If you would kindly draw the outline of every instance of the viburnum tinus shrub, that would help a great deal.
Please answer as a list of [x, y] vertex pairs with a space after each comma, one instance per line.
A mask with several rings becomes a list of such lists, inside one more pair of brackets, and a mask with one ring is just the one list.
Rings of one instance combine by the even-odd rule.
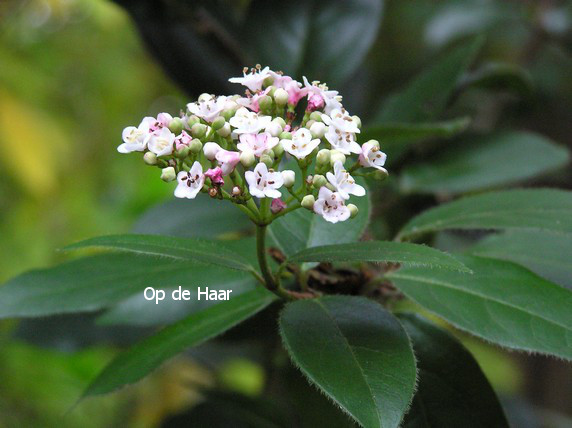
[[[258, 399], [207, 390], [204, 405], [217, 403], [213, 414], [229, 424], [243, 424], [245, 416], [237, 407], [272, 426], [315, 426], [313, 413], [318, 412], [321, 426], [408, 427], [507, 427], [505, 416], [492, 388], [469, 352], [448, 332], [414, 312], [430, 311], [455, 327], [503, 347], [572, 358], [572, 296], [569, 278], [570, 264], [562, 260], [572, 236], [572, 194], [557, 189], [519, 189], [480, 193], [444, 203], [407, 220], [391, 241], [362, 240], [370, 217], [370, 194], [380, 196], [381, 180], [387, 178], [385, 148], [395, 141], [379, 141], [361, 136], [380, 134], [396, 137], [453, 134], [466, 127], [467, 120], [413, 125], [391, 123], [363, 131], [360, 119], [347, 112], [337, 91], [304, 78], [302, 82], [268, 68], [256, 67], [229, 81], [246, 86], [245, 93], [231, 96], [203, 94], [175, 118], [165, 112], [124, 129], [120, 153], [139, 152], [147, 164], [160, 168], [163, 181], [173, 182], [175, 198], [191, 200], [183, 216], [202, 215], [194, 234], [215, 224], [240, 223], [240, 215], [253, 224], [256, 239], [224, 240], [137, 234], [98, 237], [72, 245], [69, 249], [94, 248], [105, 250], [49, 269], [24, 274], [0, 288], [0, 317], [26, 317], [105, 310], [100, 322], [167, 326], [117, 356], [87, 388], [85, 396], [107, 393], [140, 380], [171, 357], [227, 331], [226, 353], [232, 354], [235, 342], [229, 338], [235, 331], [262, 343], [270, 377], [280, 386]], [[447, 188], [449, 192], [490, 184], [489, 177], [473, 176], [472, 171], [500, 145], [504, 150], [523, 145], [547, 161], [545, 167], [524, 172], [511, 166], [501, 180], [527, 177], [567, 160], [567, 153], [536, 136], [524, 133], [505, 133], [475, 148], [449, 158], [401, 171], [401, 185], [410, 191]], [[430, 242], [426, 237], [452, 229], [502, 231], [452, 254], [413, 241]], [[417, 95], [431, 93], [433, 81], [442, 74], [438, 66], [390, 102], [385, 113], [418, 108]], [[331, 403], [317, 401], [311, 388], [292, 389], [295, 376], [280, 356], [282, 352]], [[442, 63], [460, 73], [475, 47], [456, 51]], [[191, 299], [210, 298], [206, 304], [174, 305], [183, 295], [181, 288], [194, 292]], [[176, 207], [170, 205], [153, 218], [156, 225]], [[276, 349], [276, 329], [283, 347]], [[348, 416], [338, 420], [339, 408]]]

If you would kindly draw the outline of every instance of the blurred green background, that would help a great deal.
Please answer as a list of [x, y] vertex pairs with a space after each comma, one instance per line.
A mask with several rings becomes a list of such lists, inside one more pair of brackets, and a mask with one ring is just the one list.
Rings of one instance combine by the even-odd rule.
[[[124, 127], [163, 110], [174, 113], [189, 100], [165, 74], [146, 51], [128, 14], [116, 4], [102, 0], [28, 0], [0, 1], [0, 282], [31, 268], [49, 265], [64, 258], [54, 249], [91, 236], [127, 231], [139, 215], [156, 202], [171, 199], [172, 187], [159, 180], [157, 169], [146, 168], [138, 157], [120, 157], [116, 151]], [[477, 126], [487, 129], [501, 122], [541, 132], [571, 147], [572, 99], [571, 6], [568, 2], [452, 1], [387, 1], [379, 36], [368, 58], [377, 86], [368, 94], [355, 93], [355, 112], [367, 117], [374, 98], [399, 88], [456, 38], [484, 31], [488, 36], [484, 56], [489, 60], [525, 65], [535, 84], [535, 102], [517, 96], [519, 88], [498, 98], [476, 91], [458, 100], [477, 111]], [[257, 394], [264, 377], [256, 365], [237, 358], [214, 374], [189, 359], [181, 358], [132, 389], [100, 399], [90, 400], [69, 410], [87, 383], [114, 353], [113, 346], [82, 346], [79, 353], [77, 344], [42, 336], [42, 332], [26, 336], [25, 325], [17, 339], [11, 337], [18, 325], [10, 320], [0, 322], [0, 427], [44, 427], [157, 426], [164, 416], [197, 399], [189, 384], [207, 385], [216, 381], [243, 392]], [[570, 368], [550, 359], [503, 352], [476, 341], [464, 337], [520, 427], [535, 426], [539, 417], [543, 426], [569, 426], [572, 401], [572, 377]], [[561, 187], [572, 187], [569, 171], [550, 179]], [[117, 330], [109, 338], [104, 330], [97, 343], [116, 343]]]

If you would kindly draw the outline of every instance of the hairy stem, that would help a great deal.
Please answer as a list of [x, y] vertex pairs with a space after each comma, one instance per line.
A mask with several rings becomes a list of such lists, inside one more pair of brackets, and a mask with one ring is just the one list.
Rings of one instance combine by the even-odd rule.
[[291, 301], [293, 298], [279, 283], [273, 275], [268, 263], [266, 252], [266, 225], [261, 226], [257, 226], [256, 231], [257, 257], [266, 288], [280, 297]]

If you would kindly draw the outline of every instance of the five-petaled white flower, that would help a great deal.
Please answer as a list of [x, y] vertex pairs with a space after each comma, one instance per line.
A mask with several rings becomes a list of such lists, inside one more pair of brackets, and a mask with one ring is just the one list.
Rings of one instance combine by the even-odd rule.
[[327, 222], [336, 223], [339, 221], [346, 221], [350, 216], [350, 209], [345, 205], [344, 200], [339, 193], [330, 191], [327, 187], [324, 186], [320, 188], [318, 199], [314, 202], [314, 212], [319, 215], [321, 215]]
[[240, 143], [237, 144], [237, 148], [241, 151], [249, 150], [253, 152], [255, 156], [259, 157], [266, 152], [270, 150], [274, 147], [279, 143], [279, 138], [273, 137], [267, 132], [259, 134], [241, 134], [239, 138], [240, 138]]
[[326, 176], [331, 185], [335, 188], [342, 198], [346, 200], [350, 198], [350, 194], [357, 196], [364, 196], [366, 193], [364, 187], [356, 183], [352, 176], [344, 168], [342, 162], [336, 161], [334, 165], [334, 174], [327, 172]]
[[247, 87], [251, 91], [255, 92], [261, 90], [265, 79], [271, 76], [270, 73], [269, 67], [264, 67], [266, 68], [260, 70], [252, 69], [248, 74], [248, 68], [243, 69], [243, 77], [237, 77], [231, 78], [228, 80], [232, 83], [237, 83]]
[[205, 180], [205, 178], [201, 164], [197, 161], [195, 161], [189, 172], [185, 171], [179, 172], [177, 176], [178, 184], [177, 188], [175, 189], [174, 196], [178, 198], [183, 198], [194, 199], [202, 188]]
[[187, 108], [191, 114], [203, 119], [208, 122], [212, 122], [216, 117], [218, 117], [223, 110], [227, 105], [227, 97], [225, 96], [211, 97], [213, 96], [204, 96], [199, 101], [187, 104]]
[[341, 96], [339, 96], [339, 92], [334, 90], [329, 90], [327, 86], [318, 82], [314, 82], [310, 83], [304, 75], [303, 80], [306, 92], [309, 96], [314, 95], [320, 96], [324, 101], [324, 112], [329, 115], [333, 110], [342, 108], [341, 100]]
[[147, 144], [151, 136], [150, 133], [150, 126], [156, 119], [152, 117], [145, 117], [137, 127], [131, 126], [125, 128], [122, 133], [122, 139], [124, 143], [117, 147], [118, 152], [123, 153], [130, 153], [136, 151], [143, 151], [147, 148]]
[[245, 171], [245, 178], [249, 186], [249, 191], [251, 195], [259, 198], [263, 198], [267, 197], [272, 198], [280, 198], [282, 193], [278, 190], [283, 184], [283, 178], [280, 172], [275, 172], [272, 170], [268, 170], [267, 166], [261, 162], [251, 171]]
[[358, 143], [355, 140], [355, 134], [351, 132], [345, 132], [340, 130], [333, 126], [329, 126], [325, 135], [326, 140], [330, 143], [333, 148], [346, 155], [350, 155], [352, 152], [357, 154], [362, 152], [362, 150]]
[[272, 117], [260, 115], [255, 112], [250, 111], [244, 107], [240, 107], [235, 114], [229, 121], [230, 125], [236, 129], [232, 131], [236, 134], [255, 134], [266, 127], [272, 121]]
[[148, 142], [148, 146], [149, 150], [159, 156], [170, 155], [173, 151], [173, 146], [176, 136], [166, 127], [164, 127], [152, 134]]
[[359, 133], [360, 131], [358, 125], [354, 119], [343, 109], [333, 109], [328, 116], [326, 113], [322, 115], [322, 120], [326, 125], [331, 126], [343, 132], [352, 133]]
[[359, 157], [359, 161], [362, 166], [367, 167], [372, 167], [383, 171], [387, 173], [387, 170], [383, 166], [385, 163], [387, 156], [384, 152], [380, 151], [376, 145], [369, 143], [364, 143], [362, 146], [362, 151]]
[[312, 139], [312, 135], [309, 129], [304, 128], [300, 128], [293, 133], [291, 140], [287, 139], [282, 140], [284, 150], [299, 159], [303, 159], [311, 153], [320, 143], [320, 139]]

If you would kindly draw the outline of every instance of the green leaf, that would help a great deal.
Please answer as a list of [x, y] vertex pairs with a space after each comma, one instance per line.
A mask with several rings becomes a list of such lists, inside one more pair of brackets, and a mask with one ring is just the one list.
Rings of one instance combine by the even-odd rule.
[[225, 267], [238, 270], [253, 271], [254, 269], [248, 261], [238, 253], [230, 251], [226, 248], [224, 241], [210, 241], [186, 238], [181, 238], [151, 235], [114, 235], [92, 238], [66, 247], [65, 250], [74, 250], [84, 248], [101, 248], [147, 255], [172, 258], [180, 260], [193, 261]]
[[197, 345], [220, 334], [255, 314], [267, 306], [275, 299], [274, 295], [262, 288], [258, 288], [211, 307], [165, 328], [156, 334], [135, 345], [112, 361], [90, 385], [84, 393], [83, 397], [108, 393], [121, 387], [138, 381], [158, 367], [164, 362], [187, 348]]
[[404, 91], [390, 97], [383, 106], [373, 123], [404, 122], [422, 122], [431, 120], [440, 115], [445, 108], [461, 77], [473, 61], [483, 43], [483, 38], [477, 38], [468, 43], [460, 46], [448, 53], [430, 68], [423, 72], [410, 83]]
[[509, 231], [504, 233], [492, 235], [484, 239], [467, 251], [472, 254], [477, 256], [511, 261], [527, 268], [546, 279], [568, 288], [572, 290], [572, 240], [571, 236], [550, 234], [533, 231]]
[[405, 418], [402, 428], [437, 427], [459, 427], [466, 426], [469, 420], [472, 428], [493, 428], [508, 427], [502, 408], [491, 386], [472, 355], [450, 334], [416, 314], [400, 314], [398, 317], [412, 340], [417, 362], [419, 381], [418, 387], [410, 409]]
[[415, 361], [409, 340], [401, 324], [379, 304], [361, 297], [339, 296], [329, 296], [322, 298], [296, 301], [287, 305], [280, 317], [280, 326], [283, 342], [293, 361], [312, 382], [364, 427], [397, 427], [410, 402], [414, 389], [416, 376]]
[[124, 253], [118, 254], [102, 254], [70, 261], [51, 268], [30, 271], [12, 279], [0, 288], [0, 318], [41, 316], [64, 313], [94, 311], [113, 305], [143, 291], [146, 287], [165, 288], [181, 287], [191, 290], [197, 287], [217, 287], [224, 283], [230, 289], [244, 281], [253, 281], [250, 274], [222, 268], [218, 269], [214, 275], [211, 267], [194, 263], [166, 258], [160, 258]]
[[[297, 210], [275, 220], [268, 229], [268, 235], [274, 245], [280, 249], [285, 255], [289, 256], [306, 248], [337, 243], [344, 243], [355, 242], [362, 236], [369, 221], [370, 209], [369, 191], [366, 196], [352, 198], [351, 202], [359, 208], [359, 214], [354, 218], [342, 223], [334, 224], [325, 221], [322, 217], [303, 209]], [[364, 180], [360, 177], [355, 181], [365, 187], [367, 192], [367, 186]]]
[[384, 262], [399, 263], [404, 265], [423, 266], [470, 272], [466, 267], [452, 256], [446, 253], [424, 245], [384, 241], [369, 241], [355, 243], [321, 246], [305, 249], [295, 254], [288, 259], [289, 262]]
[[292, 0], [288, 1], [252, 0], [246, 19], [245, 37], [251, 50], [251, 59], [256, 63], [265, 64], [295, 76], [306, 74], [310, 80], [319, 79], [331, 85], [340, 84], [356, 71], [374, 41], [381, 20], [383, 0], [349, 0], [342, 2], [332, 2], [325, 0]]
[[409, 166], [405, 168], [400, 178], [400, 188], [405, 192], [440, 193], [459, 193], [500, 186], [528, 179], [564, 166], [569, 162], [569, 150], [539, 135], [526, 132], [502, 132], [473, 139], [461, 145], [447, 150], [443, 155], [431, 158], [429, 162]]
[[544, 231], [559, 233], [572, 233], [572, 192], [554, 189], [520, 189], [513, 190], [493, 192], [462, 198], [426, 211], [409, 221], [398, 234], [399, 238], [411, 239], [425, 233], [451, 229], [516, 229]]
[[142, 215], [135, 224], [133, 228], [133, 233], [164, 235], [183, 237], [194, 237], [213, 238], [234, 233], [238, 233], [252, 229], [252, 224], [246, 215], [239, 213], [237, 208], [230, 204], [208, 198], [196, 198], [195, 200], [181, 199], [176, 199], [154, 206]]
[[572, 360], [572, 292], [537, 276], [533, 273], [515, 264], [503, 261], [473, 257], [460, 257], [461, 261], [474, 272], [471, 276], [452, 271], [407, 267], [385, 275], [410, 298], [430, 311], [442, 317], [457, 327], [490, 341], [511, 348], [554, 355]]
[[480, 88], [497, 91], [502, 90], [508, 90], [517, 94], [523, 97], [528, 97], [532, 95], [533, 89], [533, 83], [532, 78], [528, 72], [521, 67], [512, 64], [504, 63], [488, 63], [471, 73], [467, 73], [462, 79], [459, 90], [464, 90], [470, 87]]

